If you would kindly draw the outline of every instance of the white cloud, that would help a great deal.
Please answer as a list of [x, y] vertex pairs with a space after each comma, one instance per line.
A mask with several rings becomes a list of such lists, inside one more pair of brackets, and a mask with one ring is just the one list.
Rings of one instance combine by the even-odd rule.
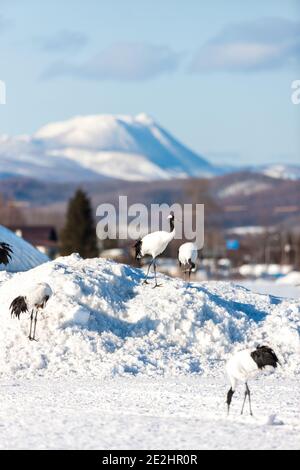
[[73, 52], [84, 46], [88, 43], [88, 37], [84, 33], [75, 31], [63, 30], [58, 32], [52, 36], [42, 37], [37, 39], [43, 50], [47, 52], [63, 52], [67, 51], [69, 52]]
[[231, 25], [200, 48], [194, 57], [189, 70], [194, 73], [219, 71], [236, 72], [242, 72], [266, 70], [282, 66], [299, 61], [300, 47], [300, 23], [289, 20], [274, 18], [268, 18], [250, 22]]
[[181, 58], [181, 54], [175, 52], [166, 46], [159, 46], [142, 43], [117, 43], [108, 47], [92, 58], [83, 63], [77, 64], [73, 62], [57, 62], [47, 69], [44, 76], [48, 78], [59, 76], [73, 76], [81, 78], [98, 80], [140, 81], [154, 78], [165, 73], [170, 73], [177, 69]]

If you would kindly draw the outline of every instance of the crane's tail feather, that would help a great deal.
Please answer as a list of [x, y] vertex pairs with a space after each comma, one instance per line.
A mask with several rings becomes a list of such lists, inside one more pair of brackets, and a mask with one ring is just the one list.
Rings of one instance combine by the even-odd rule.
[[142, 258], [141, 247], [142, 249], [142, 240], [140, 239], [138, 240], [137, 240], [134, 246], [135, 250], [135, 259], [137, 260]]
[[263, 369], [267, 366], [272, 366], [273, 368], [277, 368], [277, 364], [281, 364], [277, 356], [274, 351], [270, 347], [266, 346], [257, 346], [256, 350], [251, 353], [251, 355], [252, 359], [256, 362], [257, 366], [259, 369]]
[[28, 309], [25, 297], [21, 296], [20, 296], [13, 300], [13, 301], [10, 306], [10, 309], [11, 317], [15, 317], [19, 319], [22, 312], [23, 313], [29, 312], [28, 311]]
[[0, 242], [0, 264], [8, 265], [11, 260], [13, 252], [12, 248], [9, 244], [2, 242]]
[[193, 261], [192, 263], [191, 257], [188, 261], [189, 264], [191, 269], [195, 269], [196, 265]]

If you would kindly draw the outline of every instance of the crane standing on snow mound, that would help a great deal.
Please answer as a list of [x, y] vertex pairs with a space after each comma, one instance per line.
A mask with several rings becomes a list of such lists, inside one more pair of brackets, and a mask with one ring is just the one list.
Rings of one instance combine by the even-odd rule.
[[[31, 311], [30, 320], [30, 331], [28, 337], [30, 341], [37, 341], [35, 337], [37, 320], [38, 312], [46, 307], [47, 302], [52, 295], [52, 291], [50, 287], [47, 283], [39, 283], [25, 296], [20, 296], [13, 300], [10, 307], [11, 316], [20, 319], [20, 315], [27, 312]], [[32, 327], [34, 323], [33, 334], [32, 333]]]
[[0, 242], [0, 264], [8, 265], [11, 260], [13, 252], [13, 251], [10, 245], [6, 243], [2, 242]]
[[151, 266], [154, 265], [155, 284], [154, 288], [161, 286], [157, 284], [156, 262], [156, 258], [164, 252], [170, 242], [174, 239], [175, 235], [175, 231], [174, 222], [175, 219], [174, 214], [170, 214], [168, 217], [170, 224], [170, 232], [164, 231], [157, 231], [149, 234], [138, 240], [134, 246], [136, 251], [136, 259], [140, 259], [145, 256], [150, 255], [153, 259], [149, 265], [146, 277], [143, 284], [148, 284], [148, 278]]
[[195, 269], [198, 256], [198, 248], [195, 243], [188, 242], [181, 245], [178, 251], [178, 257], [180, 269], [183, 265], [184, 268], [183, 271], [185, 277], [187, 272], [188, 273], [189, 281], [190, 279], [192, 270]]
[[250, 415], [253, 416], [251, 405], [250, 390], [247, 383], [249, 379], [263, 370], [266, 366], [270, 366], [275, 369], [280, 363], [274, 351], [267, 346], [258, 346], [256, 350], [251, 352], [250, 350], [244, 350], [237, 353], [229, 360], [226, 366], [226, 371], [231, 383], [231, 387], [227, 395], [228, 415], [233, 394], [235, 393], [236, 386], [238, 381], [244, 382], [246, 387], [244, 399], [241, 414], [243, 414], [245, 403], [248, 395]]

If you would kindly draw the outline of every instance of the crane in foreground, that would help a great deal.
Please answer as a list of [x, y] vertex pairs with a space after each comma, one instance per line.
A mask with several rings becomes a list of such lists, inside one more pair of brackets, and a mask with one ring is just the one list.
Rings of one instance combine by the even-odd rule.
[[25, 296], [19, 296], [14, 299], [11, 304], [10, 307], [11, 316], [20, 319], [21, 314], [30, 312], [30, 328], [28, 337], [30, 341], [37, 341], [35, 336], [36, 332], [37, 318], [40, 311], [44, 310], [46, 306], [48, 301], [52, 295], [52, 290], [50, 286], [46, 283], [39, 283], [34, 286], [30, 290]]
[[249, 407], [250, 415], [253, 415], [251, 403], [251, 396], [248, 384], [248, 380], [263, 371], [266, 366], [277, 368], [277, 364], [280, 364], [279, 360], [274, 351], [269, 346], [258, 346], [254, 351], [248, 350], [250, 349], [240, 351], [233, 355], [226, 364], [226, 371], [231, 384], [231, 387], [227, 394], [227, 405], [228, 413], [229, 415], [231, 401], [236, 389], [237, 383], [242, 381], [245, 385], [245, 394], [241, 414], [243, 414], [246, 400], [248, 396], [249, 402]]

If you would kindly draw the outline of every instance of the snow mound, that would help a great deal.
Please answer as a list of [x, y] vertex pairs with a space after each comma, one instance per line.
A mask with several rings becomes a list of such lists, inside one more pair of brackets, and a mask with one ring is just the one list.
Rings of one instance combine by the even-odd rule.
[[298, 271], [292, 271], [285, 276], [277, 280], [277, 283], [282, 284], [286, 284], [291, 285], [300, 286], [300, 272]]
[[[44, 254], [40, 252], [27, 242], [6, 228], [0, 225], [0, 241], [7, 243], [12, 246], [13, 252], [11, 262], [6, 266], [0, 264], [0, 271], [7, 272], [14, 272], [27, 271], [44, 263], [49, 260]], [[1, 280], [5, 274], [5, 273], [1, 275]]]
[[[103, 377], [130, 374], [161, 375], [200, 374], [216, 374], [224, 371], [224, 362], [233, 351], [260, 343], [272, 344], [284, 366], [279, 373], [291, 375], [300, 373], [300, 345], [299, 341], [300, 321], [300, 304], [296, 301], [287, 301], [264, 295], [254, 294], [244, 288], [229, 283], [204, 283], [187, 285], [182, 280], [169, 278], [161, 275], [162, 288], [153, 290], [151, 285], [143, 286], [141, 282], [144, 276], [141, 270], [102, 259], [82, 260], [77, 254], [47, 263], [27, 272], [12, 275], [0, 284], [1, 307], [0, 354], [0, 372], [20, 376], [31, 376], [35, 374], [47, 374], [51, 376], [72, 375]], [[9, 305], [13, 298], [28, 291], [35, 282], [48, 282], [54, 293], [39, 321], [37, 330], [38, 344], [28, 341], [29, 318], [24, 315], [20, 322], [9, 317]]]

